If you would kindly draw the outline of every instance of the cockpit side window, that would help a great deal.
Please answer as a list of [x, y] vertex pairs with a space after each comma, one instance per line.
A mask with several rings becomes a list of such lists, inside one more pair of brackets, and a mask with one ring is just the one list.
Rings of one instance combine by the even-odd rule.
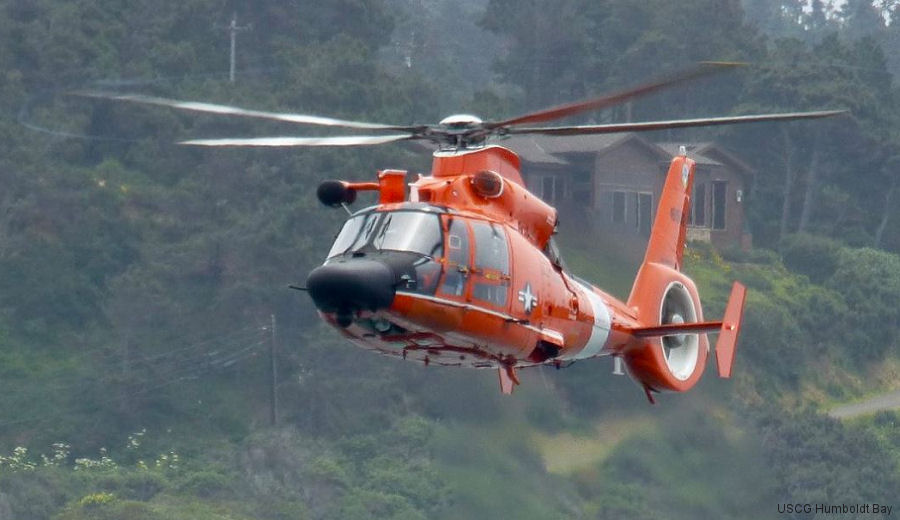
[[355, 216], [346, 221], [335, 241], [328, 255], [329, 258], [342, 254], [350, 250], [354, 250], [363, 245], [369, 240], [377, 222], [379, 215], [378, 213], [369, 213]]
[[378, 250], [391, 250], [418, 253], [433, 258], [440, 258], [443, 254], [443, 240], [439, 216], [436, 214], [418, 211], [397, 211], [395, 212], [373, 212], [352, 217], [345, 224], [335, 241], [329, 253], [328, 258], [354, 251], [367, 247]]

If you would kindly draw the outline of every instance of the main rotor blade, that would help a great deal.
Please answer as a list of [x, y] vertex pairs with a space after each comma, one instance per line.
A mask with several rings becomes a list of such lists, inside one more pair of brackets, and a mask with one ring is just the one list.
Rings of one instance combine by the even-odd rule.
[[846, 110], [825, 111], [771, 114], [722, 117], [646, 122], [614, 124], [555, 127], [524, 127], [508, 129], [507, 134], [575, 135], [600, 134], [622, 132], [634, 132], [694, 127], [712, 126], [759, 122], [825, 118], [850, 112]]
[[587, 111], [597, 110], [621, 104], [635, 98], [702, 77], [744, 65], [736, 62], [701, 62], [695, 66], [644, 84], [600, 97], [559, 106], [535, 112], [498, 122], [485, 123], [485, 127], [490, 129], [515, 125], [544, 122], [562, 118]]
[[280, 113], [246, 109], [233, 106], [209, 103], [186, 101], [136, 94], [119, 94], [96, 91], [78, 91], [71, 94], [80, 96], [131, 102], [142, 104], [170, 107], [182, 110], [214, 114], [256, 118], [302, 124], [358, 129], [377, 130], [387, 130], [412, 132], [425, 128], [420, 126], [402, 126], [344, 120], [326, 117], [292, 113]]
[[341, 136], [319, 137], [272, 137], [250, 138], [203, 139], [182, 141], [177, 144], [185, 145], [213, 147], [305, 147], [376, 145], [419, 138], [412, 134], [393, 134], [378, 136]]

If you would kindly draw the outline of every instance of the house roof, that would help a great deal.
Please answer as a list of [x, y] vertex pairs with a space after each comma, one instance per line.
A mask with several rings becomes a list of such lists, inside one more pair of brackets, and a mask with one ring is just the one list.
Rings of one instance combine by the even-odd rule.
[[[698, 164], [713, 165], [724, 165], [726, 164], [735, 168], [741, 173], [751, 173], [755, 170], [749, 165], [730, 152], [713, 142], [700, 142], [686, 145], [690, 158], [694, 159]], [[678, 152], [679, 143], [656, 143], [662, 148], [674, 156]]]
[[612, 133], [608, 134], [557, 136], [533, 135], [514, 135], [508, 137], [499, 144], [511, 149], [520, 155], [526, 162], [550, 164], [569, 164], [564, 155], [571, 154], [595, 154], [600, 155], [625, 143], [633, 141], [647, 148], [649, 152], [663, 159], [669, 158], [665, 151], [634, 133]]
[[563, 158], [552, 155], [553, 152], [546, 149], [546, 143], [542, 140], [538, 140], [531, 136], [509, 136], [509, 137], [497, 143], [516, 152], [524, 162], [548, 165], [566, 165], [570, 163]]

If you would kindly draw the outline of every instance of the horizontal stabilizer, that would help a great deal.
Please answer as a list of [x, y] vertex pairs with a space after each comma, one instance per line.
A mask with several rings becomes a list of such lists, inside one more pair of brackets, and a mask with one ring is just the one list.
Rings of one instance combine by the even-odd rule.
[[721, 330], [723, 322], [699, 322], [695, 323], [668, 324], [651, 327], [636, 328], [630, 330], [631, 334], [637, 337], [652, 337], [671, 336], [685, 334], [693, 334], [713, 332], [717, 332]]
[[723, 325], [716, 344], [717, 369], [720, 377], [728, 379], [731, 375], [735, 350], [742, 319], [743, 309], [746, 293], [746, 289], [742, 284], [734, 282], [723, 319]]

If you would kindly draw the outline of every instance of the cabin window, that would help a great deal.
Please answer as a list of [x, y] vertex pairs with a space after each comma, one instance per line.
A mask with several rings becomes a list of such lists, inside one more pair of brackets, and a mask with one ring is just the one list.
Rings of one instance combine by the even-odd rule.
[[509, 257], [506, 237], [501, 225], [477, 221], [473, 223], [476, 246], [475, 268], [488, 269], [504, 274], [509, 274]]
[[464, 296], [466, 281], [469, 270], [470, 246], [468, 227], [464, 220], [454, 219], [449, 219], [448, 230], [446, 238], [446, 263], [444, 279], [441, 288], [441, 292], [455, 296]]
[[477, 275], [474, 282], [472, 292], [472, 298], [500, 307], [506, 306], [509, 283], [509, 255], [507, 239], [503, 228], [499, 224], [477, 221], [473, 221], [472, 226], [476, 243], [474, 265]]
[[712, 228], [718, 230], [724, 230], [726, 226], [726, 204], [727, 182], [723, 181], [717, 181], [712, 183]]

